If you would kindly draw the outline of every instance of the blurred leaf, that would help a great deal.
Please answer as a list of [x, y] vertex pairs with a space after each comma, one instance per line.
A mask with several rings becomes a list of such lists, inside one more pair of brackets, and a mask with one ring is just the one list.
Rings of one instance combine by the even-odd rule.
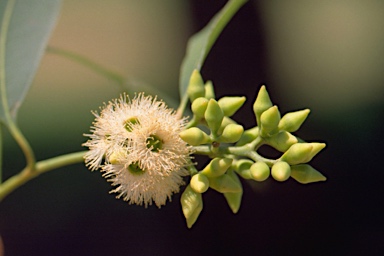
[[190, 77], [194, 69], [200, 70], [210, 50], [218, 37], [226, 25], [241, 6], [245, 4], [248, 0], [230, 0], [211, 20], [203, 29], [191, 37], [188, 42], [186, 55], [182, 63], [180, 73], [180, 82], [179, 86], [181, 99], [185, 97], [186, 92]]
[[8, 110], [12, 119], [16, 120], [17, 112], [32, 82], [39, 65], [39, 63], [44, 53], [46, 45], [59, 13], [60, 0], [1, 0], [0, 5], [1, 36], [0, 47], [0, 66], [2, 77], [2, 81], [0, 85], [1, 92], [0, 105], [0, 121], [8, 122], [6, 116]]

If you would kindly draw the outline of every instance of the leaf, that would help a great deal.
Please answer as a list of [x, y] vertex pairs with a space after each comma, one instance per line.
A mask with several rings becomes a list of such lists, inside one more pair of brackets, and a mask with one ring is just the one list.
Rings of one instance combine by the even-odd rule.
[[211, 20], [203, 29], [191, 37], [188, 42], [186, 55], [182, 63], [180, 73], [180, 82], [179, 86], [180, 92], [180, 97], [182, 100], [185, 96], [190, 77], [194, 69], [200, 70], [210, 50], [223, 29], [240, 7], [245, 4], [248, 0], [230, 0]]
[[25, 97], [32, 82], [39, 65], [41, 59], [44, 53], [46, 45], [59, 13], [59, 9], [61, 0], [2, 0], [0, 3], [0, 19], [1, 25], [0, 38], [0, 69], [1, 73], [0, 88], [1, 93], [0, 102], [0, 120], [6, 124], [11, 121], [16, 119], [17, 112]]

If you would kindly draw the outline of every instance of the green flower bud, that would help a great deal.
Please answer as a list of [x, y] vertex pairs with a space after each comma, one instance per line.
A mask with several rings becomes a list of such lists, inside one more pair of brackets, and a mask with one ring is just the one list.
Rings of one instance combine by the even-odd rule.
[[199, 119], [203, 118], [208, 105], [208, 101], [207, 99], [203, 97], [199, 97], [192, 102], [191, 107], [192, 112], [193, 112], [198, 119]]
[[240, 138], [244, 130], [243, 126], [236, 124], [228, 124], [224, 129], [221, 136], [218, 139], [218, 141], [228, 143], [232, 143], [237, 142]]
[[255, 163], [250, 167], [250, 171], [253, 179], [257, 181], [263, 181], [267, 179], [269, 177], [270, 173], [270, 169], [268, 165], [264, 162], [260, 161]]
[[298, 143], [298, 139], [293, 135], [291, 133], [284, 131], [282, 131], [278, 133], [273, 135], [272, 136], [265, 139], [268, 145], [272, 146], [272, 147], [281, 152], [285, 152], [286, 151], [294, 144]]
[[274, 164], [271, 169], [271, 174], [274, 179], [278, 181], [285, 181], [290, 177], [291, 173], [291, 169], [290, 165], [286, 162], [281, 161]]
[[301, 165], [297, 165], [291, 166], [291, 177], [297, 181], [303, 184], [304, 184], [321, 181], [325, 181], [326, 177], [319, 172], [308, 164], [299, 164]]
[[108, 158], [108, 160], [111, 164], [116, 165], [118, 165], [124, 163], [123, 159], [127, 157], [127, 155], [124, 150], [120, 150], [113, 152]]
[[307, 117], [310, 112], [309, 108], [304, 110], [302, 110], [288, 113], [283, 116], [280, 121], [278, 126], [279, 130], [284, 130], [290, 132], [294, 132], [298, 130]]
[[223, 175], [231, 165], [233, 160], [232, 158], [215, 158], [211, 160], [211, 161], [200, 173], [204, 174], [205, 175], [210, 178], [213, 177], [217, 177]]
[[277, 106], [273, 106], [268, 109], [261, 114], [260, 123], [261, 121], [261, 134], [263, 137], [267, 137], [274, 134], [278, 132], [277, 128], [280, 121], [280, 113]]
[[223, 111], [224, 115], [229, 117], [233, 115], [244, 103], [246, 99], [246, 97], [240, 97], [233, 96], [229, 97], [222, 97], [222, 98], [218, 100], [218, 103], [221, 108]]
[[297, 143], [293, 145], [281, 156], [280, 160], [285, 161], [292, 165], [300, 164], [309, 162], [315, 155], [325, 147], [325, 143]]
[[221, 109], [216, 100], [212, 99], [210, 99], [204, 116], [209, 128], [211, 129], [212, 133], [216, 133], [220, 127], [224, 116], [222, 109]]
[[191, 102], [192, 102], [197, 98], [206, 96], [205, 95], [205, 91], [204, 82], [201, 75], [199, 71], [195, 69], [191, 75], [189, 82], [188, 88], [187, 89], [187, 93], [189, 97]]
[[[224, 193], [224, 196], [227, 202], [233, 213], [237, 213], [241, 205], [241, 201], [243, 192], [243, 189], [240, 190], [242, 191], [233, 193], [229, 192]], [[240, 179], [237, 177], [236, 173], [230, 170], [229, 169], [228, 174], [228, 175], [237, 183], [242, 187]]]
[[203, 174], [201, 173], [199, 173], [192, 176], [190, 183], [192, 189], [196, 192], [201, 194], [207, 191], [209, 187], [209, 181], [207, 177]]
[[237, 124], [234, 120], [229, 117], [225, 116], [224, 115], [223, 120], [219, 129], [217, 132], [217, 134], [220, 134], [218, 135], [222, 134], [223, 131], [226, 126], [230, 124]]
[[252, 160], [246, 159], [241, 159], [234, 162], [236, 163], [232, 165], [233, 167], [240, 176], [245, 179], [252, 179], [252, 175], [250, 169], [250, 168], [254, 162]]
[[263, 84], [260, 89], [257, 97], [253, 106], [253, 110], [255, 114], [258, 126], [259, 124], [260, 126], [260, 118], [262, 113], [268, 109], [273, 106], [265, 86]]
[[183, 131], [179, 133], [180, 138], [189, 144], [193, 146], [197, 146], [203, 144], [204, 144], [210, 141], [210, 137], [204, 132], [198, 128], [197, 127], [193, 127]]
[[228, 192], [233, 193], [237, 193], [242, 191], [242, 186], [229, 175], [228, 174], [224, 174], [224, 175], [217, 177], [213, 178], [209, 178], [209, 184], [211, 188], [221, 193], [226, 193]]
[[212, 98], [215, 99], [215, 94], [213, 85], [212, 81], [207, 81], [205, 84], [205, 98], [210, 99]]
[[243, 132], [242, 136], [236, 144], [236, 146], [242, 146], [256, 139], [259, 135], [259, 127], [256, 126]]
[[183, 193], [181, 197], [181, 204], [183, 213], [186, 219], [188, 228], [191, 228], [193, 224], [194, 224], [203, 208], [203, 205], [202, 196], [200, 193], [196, 193], [191, 187], [192, 186], [188, 185]]
[[312, 149], [309, 155], [308, 156], [307, 162], [311, 161], [313, 157], [319, 153], [322, 149], [326, 147], [326, 144], [324, 143], [319, 143], [313, 142], [315, 143], [309, 143], [312, 145]]

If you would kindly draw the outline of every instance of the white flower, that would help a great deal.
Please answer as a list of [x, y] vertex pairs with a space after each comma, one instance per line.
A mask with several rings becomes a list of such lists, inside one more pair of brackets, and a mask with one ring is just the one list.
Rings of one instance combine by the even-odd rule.
[[116, 100], [110, 102], [103, 107], [100, 114], [93, 113], [96, 117], [91, 128], [92, 134], [86, 134], [90, 139], [84, 145], [90, 149], [85, 156], [86, 164], [90, 170], [101, 169], [105, 172], [104, 176], [117, 188], [112, 191], [118, 193], [118, 198], [122, 198], [130, 203], [150, 205], [154, 202], [159, 208], [174, 193], [178, 192], [180, 187], [183, 183], [182, 176], [187, 175], [186, 166], [190, 164], [191, 148], [179, 137], [179, 133], [184, 129], [186, 120], [179, 118], [173, 110], [168, 108], [163, 102], [141, 93], [131, 100], [125, 94]]

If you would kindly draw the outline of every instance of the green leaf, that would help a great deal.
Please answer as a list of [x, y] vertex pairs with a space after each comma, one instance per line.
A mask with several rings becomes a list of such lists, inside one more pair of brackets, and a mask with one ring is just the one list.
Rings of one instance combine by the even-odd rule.
[[245, 4], [248, 0], [230, 0], [212, 19], [203, 29], [191, 37], [188, 43], [186, 55], [182, 63], [180, 73], [180, 98], [182, 99], [185, 97], [190, 77], [194, 69], [200, 71], [203, 64], [210, 50], [223, 29], [240, 7]]
[[2, 0], [0, 3], [0, 20], [1, 24], [0, 39], [0, 90], [1, 94], [0, 101], [0, 120], [6, 124], [16, 119], [17, 113], [32, 82], [39, 65], [39, 63], [44, 53], [46, 45], [59, 13], [59, 9], [61, 0]]

